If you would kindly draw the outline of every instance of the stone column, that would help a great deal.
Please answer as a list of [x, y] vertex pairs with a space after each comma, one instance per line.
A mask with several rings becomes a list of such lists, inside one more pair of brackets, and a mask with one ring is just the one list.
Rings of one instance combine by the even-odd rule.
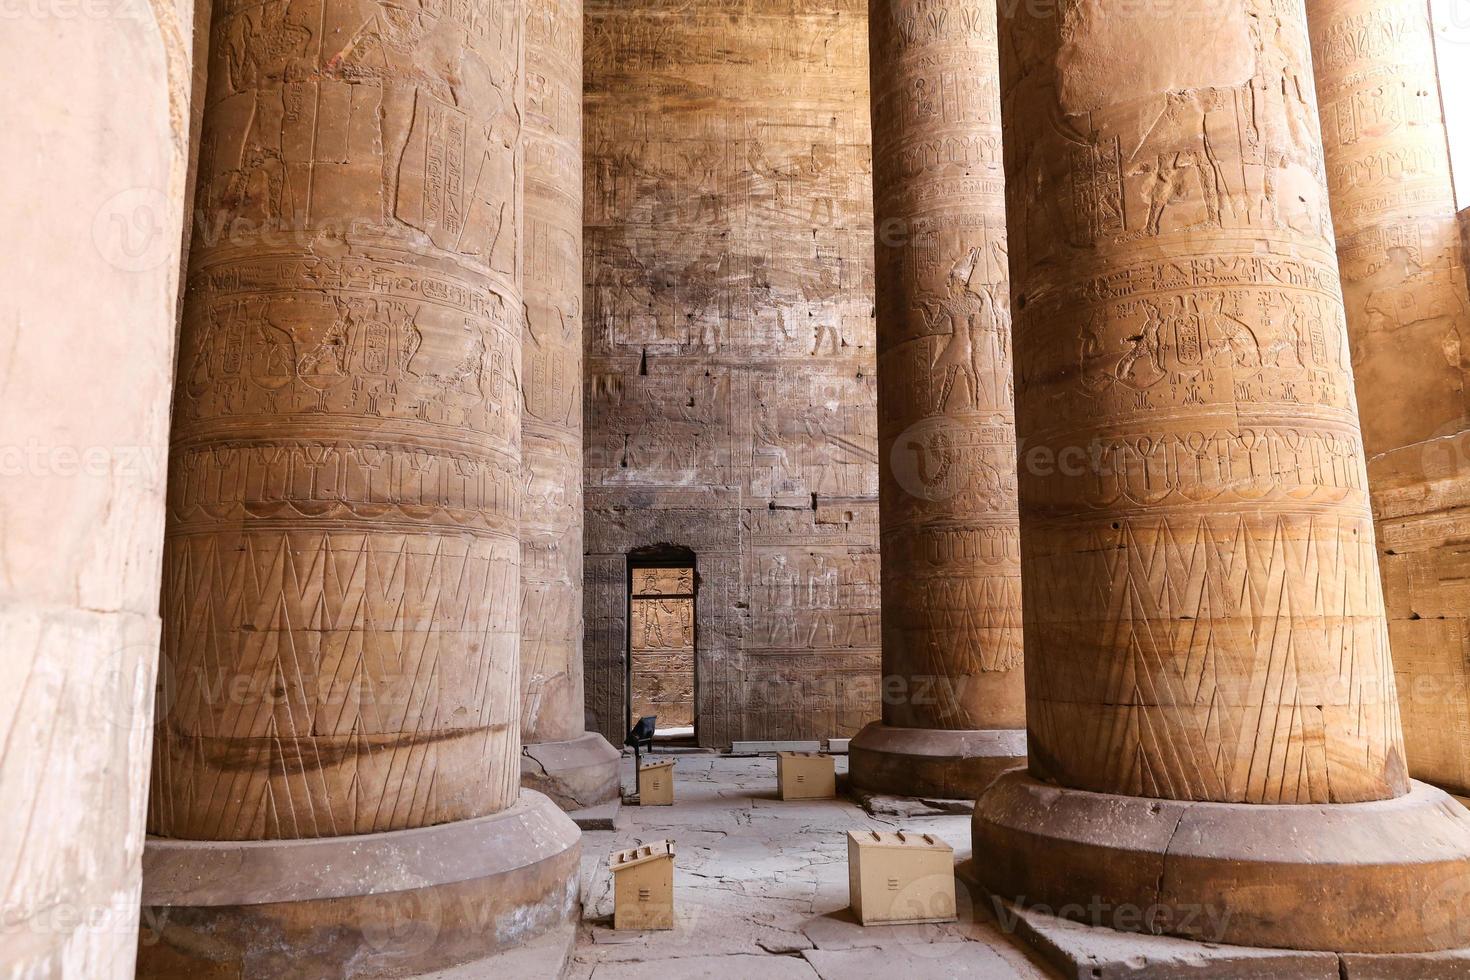
[[870, 5], [878, 358], [883, 651], [883, 721], [866, 727], [850, 744], [852, 784], [872, 792], [973, 799], [1000, 771], [1025, 761], [1025, 717], [1009, 306], [994, 0], [875, 0]]
[[0, 132], [6, 133], [5, 180], [0, 186], [0, 222], [8, 241], [0, 268], [0, 597], [0, 911], [0, 976], [131, 978], [133, 966], [148, 768], [148, 745], [159, 626], [157, 612], [170, 380], [173, 358], [189, 112], [188, 4], [127, 5], [102, 19], [45, 4], [13, 9], [4, 17], [0, 85], [19, 96], [0, 104]]
[[1329, 191], [1378, 530], [1392, 648], [1399, 685], [1409, 769], [1414, 776], [1463, 794], [1470, 793], [1470, 745], [1463, 734], [1470, 725], [1470, 613], [1460, 568], [1463, 539], [1470, 527], [1455, 511], [1470, 503], [1470, 385], [1470, 297], [1467, 293], [1428, 3], [1403, 0], [1313, 0], [1307, 3]]
[[582, 366], [582, 0], [530, 0], [526, 40], [528, 91], [524, 133], [527, 166], [525, 296], [527, 320], [523, 338], [523, 386], [522, 453], [527, 493], [521, 520], [521, 586], [522, 782], [572, 810], [618, 798], [620, 754], [599, 734], [586, 732], [582, 656], [583, 621]]
[[1068, 6], [1050, 17], [1019, 7], [1001, 15], [1002, 89], [1016, 368], [1030, 768], [1002, 775], [978, 802], [973, 828], [978, 874], [992, 891], [1117, 927], [1235, 944], [1355, 952], [1416, 952], [1455, 944], [1445, 907], [1470, 871], [1470, 814], [1406, 773], [1326, 192], [1306, 30], [1299, 7], [1262, 0], [1180, 0], [1161, 21], [1156, 7]]
[[525, 4], [519, 2], [400, 10], [364, 0], [316, 0], [302, 5], [216, 5], [174, 419], [163, 590], [164, 672], [156, 736], [143, 902], [163, 925], [159, 941], [141, 947], [144, 973], [277, 975], [288, 963], [334, 973], [350, 962], [363, 975], [424, 971], [480, 957], [567, 919], [576, 907], [579, 832], [544, 795], [519, 790], [520, 377]]

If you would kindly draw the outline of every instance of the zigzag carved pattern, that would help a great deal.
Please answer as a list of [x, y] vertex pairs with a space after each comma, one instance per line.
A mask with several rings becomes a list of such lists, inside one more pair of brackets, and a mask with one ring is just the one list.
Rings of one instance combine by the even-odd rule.
[[516, 605], [503, 599], [519, 590], [517, 545], [513, 540], [453, 535], [306, 531], [177, 536], [169, 540], [166, 564], [164, 665], [152, 792], [151, 831], [165, 836], [223, 840], [310, 837], [383, 831], [463, 819], [496, 811], [515, 802], [518, 774]]
[[1237, 516], [1131, 519], [1091, 528], [1043, 527], [1026, 537], [1026, 624], [1032, 767], [1048, 778], [1081, 789], [1165, 798], [1260, 803], [1354, 802], [1397, 795], [1408, 787], [1371, 525], [1367, 518], [1317, 515], [1275, 515], [1263, 521]]

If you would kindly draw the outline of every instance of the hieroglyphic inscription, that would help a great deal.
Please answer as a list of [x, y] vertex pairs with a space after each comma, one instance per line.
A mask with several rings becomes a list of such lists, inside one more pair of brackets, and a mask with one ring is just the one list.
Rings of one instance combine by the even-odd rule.
[[1470, 306], [1455, 217], [1455, 204], [1428, 7], [1404, 0], [1336, 2], [1307, 3], [1329, 189], [1367, 448], [1372, 457], [1470, 426], [1470, 393], [1465, 382], [1470, 365], [1464, 352], [1470, 345]]
[[571, 740], [583, 731], [582, 471], [583, 467], [582, 400], [582, 0], [530, 0], [526, 36], [527, 64], [525, 255], [526, 330], [523, 339], [523, 383], [522, 455], [526, 488], [521, 524], [522, 577], [521, 628], [522, 732], [527, 743]]
[[904, 0], [870, 4], [877, 285], [883, 602], [883, 659], [885, 683], [914, 696], [884, 696], [884, 723], [900, 727], [954, 729], [1021, 728], [1025, 725], [1009, 299], [994, 3], [986, 0]]
[[696, 646], [694, 584], [694, 570], [690, 568], [633, 568], [629, 636], [631, 697], [630, 727], [644, 716], [656, 716], [659, 731], [693, 726], [695, 722], [695, 652]]
[[[1332, 248], [1305, 25], [1298, 7], [1284, 0], [1187, 1], [1167, 25], [1142, 12], [1067, 2], [1051, 17], [1003, 10], [1000, 22], [1006, 151], [1007, 207], [1016, 314], [1016, 386], [1030, 765], [1044, 779], [1081, 789], [1179, 799], [1266, 803], [1345, 802], [1393, 797], [1407, 789], [1343, 312]], [[1210, 46], [1179, 45], [1177, 31], [1210, 30]]]
[[1470, 423], [1470, 357], [1470, 296], [1458, 227], [1428, 6], [1400, 0], [1307, 3], [1332, 210], [1375, 509], [1380, 521], [1381, 555], [1393, 652], [1399, 680], [1408, 763], [1413, 776], [1461, 792], [1470, 792], [1470, 755], [1466, 751], [1470, 704], [1462, 694], [1467, 661], [1464, 635], [1470, 620], [1456, 600], [1463, 571], [1462, 538], [1449, 519], [1461, 494], [1445, 485], [1470, 483], [1470, 466], [1458, 448]]
[[410, 828], [493, 813], [514, 801], [519, 779], [518, 613], [521, 413], [521, 122], [525, 108], [521, 2], [433, 2], [410, 9], [372, 0], [287, 0], [261, 5], [222, 3], [215, 6], [198, 202], [176, 392], [164, 590], [164, 663], [149, 828], [160, 835], [222, 840], [329, 836]]
[[[835, 675], [872, 677], [877, 651], [877, 450], [865, 7], [861, 0], [722, 0], [691, 5], [675, 0], [596, 0], [586, 5], [586, 438], [588, 491], [587, 538], [626, 546], [679, 545], [700, 552], [699, 738], [712, 746], [736, 739], [850, 734], [878, 714], [876, 684], [841, 689], [841, 707], [806, 681]], [[620, 634], [589, 632], [588, 676], [617, 677], [624, 655]], [[801, 580], [802, 603], [769, 610], [765, 578], [777, 553]], [[622, 693], [593, 692], [602, 730], [622, 735]], [[700, 543], [716, 537], [738, 541], [733, 561], [706, 562]], [[745, 537], [745, 528], [770, 521], [768, 542], [758, 548]], [[612, 600], [588, 596], [588, 611], [616, 606]]]

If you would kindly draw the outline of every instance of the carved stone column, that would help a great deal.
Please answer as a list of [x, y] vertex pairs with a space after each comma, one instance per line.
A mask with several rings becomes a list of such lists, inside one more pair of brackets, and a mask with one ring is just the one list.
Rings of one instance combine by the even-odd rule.
[[276, 974], [287, 964], [333, 972], [349, 962], [366, 975], [436, 969], [515, 944], [574, 911], [579, 832], [545, 796], [519, 789], [520, 348], [522, 336], [523, 2], [400, 9], [366, 0], [317, 0], [289, 5], [215, 6], [197, 204], [175, 403], [163, 593], [164, 673], [156, 740], [144, 901], [165, 925], [160, 942], [142, 947], [144, 972]]
[[1470, 866], [1470, 813], [1406, 775], [1322, 161], [1305, 24], [1298, 6], [1266, 0], [1181, 0], [1162, 24], [1154, 7], [1068, 5], [1049, 17], [1019, 6], [1000, 18], [1008, 225], [1013, 286], [1030, 768], [1002, 775], [978, 802], [973, 828], [978, 874], [992, 891], [1115, 926], [1234, 944], [1362, 952], [1414, 952], [1456, 944], [1457, 896]]
[[572, 810], [618, 798], [620, 754], [599, 734], [584, 731], [582, 543], [583, 517], [582, 474], [582, 0], [530, 0], [526, 38], [528, 90], [524, 140], [527, 165], [525, 296], [527, 319], [523, 340], [523, 388], [522, 453], [527, 493], [521, 520], [521, 584], [522, 782]]
[[1470, 611], [1461, 571], [1463, 541], [1470, 528], [1460, 511], [1470, 500], [1470, 313], [1428, 4], [1409, 0], [1313, 0], [1307, 4], [1328, 182], [1378, 530], [1391, 640], [1403, 714], [1408, 765], [1413, 775], [1462, 794], [1470, 792], [1470, 699]]
[[0, 267], [0, 618], [0, 945], [0, 976], [123, 979], [133, 976], [158, 615], [169, 394], [174, 348], [189, 111], [189, 2], [123, 5], [104, 18], [45, 4], [6, 11], [0, 84], [18, 96], [0, 104], [0, 126], [7, 148], [0, 214], [7, 241]]
[[1025, 717], [1009, 306], [994, 0], [875, 0], [870, 6], [877, 290], [883, 653], [883, 721], [866, 727], [850, 744], [852, 782], [872, 792], [974, 799], [1000, 771], [1025, 761]]

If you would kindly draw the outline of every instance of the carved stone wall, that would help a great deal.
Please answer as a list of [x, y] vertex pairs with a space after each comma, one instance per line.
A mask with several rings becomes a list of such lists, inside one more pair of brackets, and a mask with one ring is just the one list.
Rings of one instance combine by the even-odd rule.
[[[1182, 800], [1254, 803], [1352, 802], [1398, 796], [1407, 785], [1319, 134], [1305, 22], [1290, 0], [1181, 4], [1178, 24], [1161, 31], [1150, 13], [1067, 4], [1053, 17], [1013, 16], [1002, 39], [1009, 239], [1013, 285], [1030, 766], [1035, 777], [1080, 790]], [[1180, 45], [1176, 32], [1196, 25], [1212, 34], [1209, 46]]]
[[596, 0], [587, 4], [586, 159], [587, 680], [590, 706], [606, 736], [624, 734], [629, 551], [658, 544], [690, 548], [698, 558], [698, 710], [700, 742], [718, 746], [740, 738], [793, 738], [851, 734], [878, 715], [877, 487], [866, 14], [862, 0], [755, 0], [693, 5], [666, 0]]
[[50, 4], [9, 11], [3, 18], [0, 84], [18, 96], [0, 104], [0, 125], [8, 150], [0, 196], [0, 221], [8, 240], [0, 270], [0, 406], [0, 801], [0, 975], [19, 978], [64, 977], [128, 980], [134, 973], [157, 642], [169, 393], [173, 360], [190, 103], [189, 2], [129, 5], [126, 16], [87, 16]]
[[406, 11], [366, 0], [316, 0], [288, 5], [216, 4], [190, 271], [175, 403], [164, 580], [164, 662], [149, 825], [160, 836], [218, 840], [324, 837], [418, 827], [496, 813], [516, 801], [519, 772], [517, 601], [519, 579], [521, 264], [520, 131], [524, 102], [521, 4], [445, 5]]
[[524, 403], [522, 454], [527, 486], [521, 522], [522, 599], [521, 612], [522, 733], [527, 743], [571, 740], [583, 733], [582, 460], [582, 16], [580, 0], [532, 0], [528, 14], [525, 217], [526, 224], [525, 293], [527, 320], [522, 350]]
[[1461, 510], [1470, 499], [1470, 310], [1428, 6], [1400, 0], [1308, 3], [1325, 157], [1380, 545], [1380, 555], [1410, 770], [1415, 777], [1470, 793], [1470, 591], [1466, 585], [1462, 543], [1470, 529]]

